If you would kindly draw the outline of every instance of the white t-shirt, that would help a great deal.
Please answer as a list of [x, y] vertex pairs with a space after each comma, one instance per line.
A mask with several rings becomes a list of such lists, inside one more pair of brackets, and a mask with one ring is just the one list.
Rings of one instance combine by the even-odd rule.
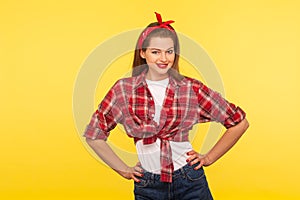
[[[160, 143], [162, 142], [158, 138], [155, 143], [151, 144], [144, 145], [142, 140], [137, 141], [136, 146], [137, 151], [139, 160], [143, 168], [148, 171], [153, 173], [160, 174], [161, 169], [160, 160]], [[160, 118], [160, 114], [165, 96], [165, 92], [169, 82], [169, 78], [163, 80], [157, 81], [146, 80], [149, 89], [151, 93], [155, 103], [155, 110], [154, 121], [159, 123]], [[190, 142], [186, 141], [187, 142], [178, 142], [170, 141], [170, 145], [172, 150], [172, 158], [174, 166], [174, 171], [182, 167], [187, 164], [186, 159], [189, 157], [185, 154], [189, 151], [192, 150], [192, 146]]]

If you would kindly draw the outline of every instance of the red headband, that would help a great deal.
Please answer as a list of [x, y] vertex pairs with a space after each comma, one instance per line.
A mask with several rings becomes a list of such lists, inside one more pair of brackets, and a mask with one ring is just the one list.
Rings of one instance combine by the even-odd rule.
[[144, 41], [153, 30], [160, 28], [164, 28], [169, 30], [173, 32], [175, 31], [170, 27], [168, 25], [172, 23], [174, 23], [174, 21], [173, 20], [165, 21], [167, 22], [162, 22], [162, 18], [160, 14], [156, 12], [155, 12], [157, 20], [157, 21], [159, 24], [158, 26], [150, 27], [146, 28], [142, 34], [141, 35], [138, 41], [138, 49], [142, 49], [142, 45]]

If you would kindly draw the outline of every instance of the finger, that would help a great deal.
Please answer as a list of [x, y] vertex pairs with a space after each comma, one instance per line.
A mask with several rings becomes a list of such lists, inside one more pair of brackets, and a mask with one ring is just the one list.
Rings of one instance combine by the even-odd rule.
[[196, 154], [191, 154], [193, 155], [190, 155], [186, 161], [189, 162], [190, 162], [198, 157], [197, 156]]
[[201, 161], [200, 160], [198, 157], [195, 157], [194, 159], [189, 162], [189, 163], [191, 166]]
[[144, 170], [140, 167], [138, 166], [135, 166], [134, 169], [136, 171], [142, 173], [143, 171]]
[[190, 150], [192, 151], [187, 152], [187, 155], [192, 155], [196, 153], [194, 150]]
[[137, 171], [133, 173], [135, 175], [133, 176], [143, 177], [143, 173], [137, 172]]
[[196, 170], [200, 169], [204, 164], [204, 161], [202, 160], [200, 160], [199, 164], [195, 167], [193, 168]]
[[136, 182], [140, 182], [140, 179], [139, 179], [133, 175], [132, 174], [132, 179]]
[[141, 163], [139, 162], [138, 161], [136, 165], [135, 168], [136, 166], [136, 171], [138, 171], [142, 173], [143, 173], [144, 170], [143, 169], [141, 166]]
[[139, 177], [143, 177], [143, 173], [137, 172], [139, 171], [134, 171], [132, 174], [132, 179], [137, 182], [141, 182], [140, 181]]
[[190, 165], [193, 165], [201, 161], [204, 156], [196, 152], [195, 153], [192, 157], [191, 155], [190, 161]]

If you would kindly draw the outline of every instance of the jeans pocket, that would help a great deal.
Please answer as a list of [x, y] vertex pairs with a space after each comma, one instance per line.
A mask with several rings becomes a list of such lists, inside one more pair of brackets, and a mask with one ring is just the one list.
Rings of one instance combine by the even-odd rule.
[[142, 188], [147, 187], [148, 183], [149, 185], [149, 180], [147, 180], [143, 178], [139, 177], [141, 178], [139, 178], [140, 182], [134, 182], [135, 187]]
[[192, 168], [190, 169], [186, 172], [186, 174], [187, 178], [191, 181], [196, 181], [202, 179], [200, 178], [205, 178], [205, 176], [203, 168], [201, 168], [197, 170], [196, 170]]

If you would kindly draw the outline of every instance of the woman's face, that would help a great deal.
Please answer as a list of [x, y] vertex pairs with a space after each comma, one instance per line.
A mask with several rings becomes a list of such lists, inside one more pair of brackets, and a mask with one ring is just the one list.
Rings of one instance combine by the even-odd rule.
[[140, 56], [145, 59], [149, 67], [149, 69], [146, 75], [146, 78], [150, 80], [162, 80], [168, 77], [168, 71], [173, 65], [175, 59], [175, 55], [174, 44], [173, 39], [169, 38], [154, 37], [150, 39], [149, 45], [146, 50], [147, 51], [140, 51]]

